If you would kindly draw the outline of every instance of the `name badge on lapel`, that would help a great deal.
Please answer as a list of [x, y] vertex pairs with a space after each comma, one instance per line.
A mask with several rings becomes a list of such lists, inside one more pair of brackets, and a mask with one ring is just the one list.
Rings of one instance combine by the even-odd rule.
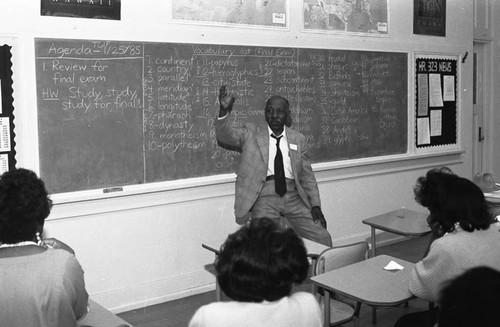
[[289, 146], [291, 150], [293, 150], [297, 151], [297, 145], [295, 144], [290, 143]]

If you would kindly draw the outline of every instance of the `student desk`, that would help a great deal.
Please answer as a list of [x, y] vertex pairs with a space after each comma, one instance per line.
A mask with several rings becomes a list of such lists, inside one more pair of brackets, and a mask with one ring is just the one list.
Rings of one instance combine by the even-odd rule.
[[[311, 258], [311, 267], [314, 268], [316, 260], [321, 253], [325, 250], [330, 248], [322, 244], [303, 238], [302, 239], [307, 251], [308, 257]], [[205, 243], [202, 243], [202, 247], [212, 252], [217, 256], [219, 253], [219, 246], [209, 245]], [[216, 298], [218, 302], [221, 298], [221, 292], [218, 284], [216, 279]]]
[[403, 208], [396, 210], [373, 217], [365, 219], [361, 222], [371, 227], [371, 255], [372, 257], [376, 256], [376, 235], [375, 230], [378, 229], [407, 237], [420, 237], [429, 234], [431, 231], [426, 220], [428, 216], [427, 214], [420, 213]]
[[[406, 302], [414, 297], [410, 292], [408, 287], [410, 272], [415, 264], [386, 255], [380, 255], [360, 262], [337, 269], [312, 277], [311, 280], [315, 285], [322, 288], [342, 295], [368, 305], [375, 306], [394, 306]], [[324, 318], [325, 326], [329, 326], [330, 318], [330, 298], [330, 292], [325, 292], [324, 311]], [[404, 270], [388, 271], [383, 268], [392, 260], [404, 267]]]
[[89, 311], [81, 320], [77, 321], [77, 326], [80, 327], [88, 326], [95, 327], [131, 327], [133, 326], [103, 307], [94, 301], [89, 299], [88, 303]]

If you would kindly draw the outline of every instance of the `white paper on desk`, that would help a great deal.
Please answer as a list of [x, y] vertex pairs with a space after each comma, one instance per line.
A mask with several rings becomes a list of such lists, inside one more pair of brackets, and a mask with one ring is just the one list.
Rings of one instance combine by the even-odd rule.
[[386, 270], [403, 270], [404, 268], [404, 267], [395, 262], [391, 260], [384, 268]]

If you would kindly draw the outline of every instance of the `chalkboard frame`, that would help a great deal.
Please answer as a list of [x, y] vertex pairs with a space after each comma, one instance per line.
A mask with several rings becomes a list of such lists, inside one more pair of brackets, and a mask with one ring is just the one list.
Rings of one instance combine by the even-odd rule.
[[[410, 148], [410, 127], [409, 123], [411, 115], [409, 113], [409, 100], [407, 98], [404, 112], [407, 118], [405, 129], [406, 131], [406, 144], [404, 153], [399, 153], [395, 155], [378, 156], [373, 160], [367, 160], [371, 157], [364, 157], [357, 159], [352, 159], [346, 158], [339, 161], [351, 164], [359, 162], [366, 163], [370, 161], [377, 162], [388, 160], [392, 160], [393, 157], [399, 158], [408, 155]], [[406, 88], [408, 91], [409, 59], [408, 51], [370, 51], [350, 50], [328, 49], [315, 48], [311, 50], [330, 51], [334, 51], [338, 50], [341, 51], [369, 53], [382, 53], [401, 54], [405, 56], [406, 66]], [[125, 189], [148, 189], [148, 187], [141, 185], [128, 185], [115, 187], [111, 184], [109, 188], [105, 188], [106, 196], [112, 196], [118, 192]], [[320, 164], [315, 164], [314, 167], [318, 167], [318, 169], [332, 169], [322, 167], [335, 167], [340, 166], [333, 160], [333, 165], [323, 162]], [[211, 175], [204, 178], [200, 178], [196, 177], [192, 178], [188, 178], [188, 180], [193, 179], [202, 181], [201, 184], [205, 183], [205, 179], [208, 179], [208, 184], [213, 181], [216, 180], [215, 175]], [[92, 193], [93, 190], [81, 191], [63, 192], [64, 193], [73, 193], [75, 192]], [[161, 184], [166, 183], [172, 185], [176, 185], [175, 181], [167, 181], [165, 182], [157, 182]], [[132, 42], [145, 44], [149, 42], [130, 41]], [[292, 49], [304, 50], [308, 50], [308, 48], [299, 48], [301, 47]], [[97, 191], [103, 191], [103, 188], [96, 188]], [[49, 39], [52, 40], [65, 40], [63, 39]], [[89, 41], [87, 40], [73, 40], [76, 41]], [[231, 176], [232, 172], [227, 175]], [[154, 184], [149, 182], [146, 184]], [[209, 43], [207, 46], [211, 46]], [[184, 181], [187, 179], [181, 179]]]

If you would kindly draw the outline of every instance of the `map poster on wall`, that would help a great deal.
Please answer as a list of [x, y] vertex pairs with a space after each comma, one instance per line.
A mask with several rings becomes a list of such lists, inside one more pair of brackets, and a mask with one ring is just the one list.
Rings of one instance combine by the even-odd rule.
[[60, 16], [65, 17], [88, 18], [99, 19], [120, 20], [121, 4], [121, 0], [45, 0], [41, 0], [41, 16]]
[[172, 0], [172, 19], [178, 21], [219, 25], [226, 24], [253, 25], [267, 27], [288, 28], [288, 0], [206, 0], [202, 1], [198, 0]]
[[437, 36], [445, 36], [446, 32], [446, 0], [414, 0], [414, 34], [430, 35]]
[[388, 9], [387, 0], [359, 0], [355, 1], [347, 0], [303, 0], [303, 6], [304, 30], [308, 30], [331, 31], [345, 33], [360, 33], [364, 35], [372, 35], [383, 36], [388, 34]]

